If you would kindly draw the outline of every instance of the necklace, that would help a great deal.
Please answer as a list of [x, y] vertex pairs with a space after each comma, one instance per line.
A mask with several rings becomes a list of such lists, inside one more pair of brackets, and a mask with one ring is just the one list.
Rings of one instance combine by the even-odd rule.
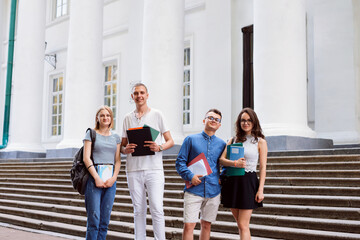
[[140, 123], [142, 119], [142, 117], [143, 117], [149, 112], [150, 108], [147, 108], [142, 114], [138, 112], [137, 112], [136, 108], [134, 111], [134, 115], [138, 123]]

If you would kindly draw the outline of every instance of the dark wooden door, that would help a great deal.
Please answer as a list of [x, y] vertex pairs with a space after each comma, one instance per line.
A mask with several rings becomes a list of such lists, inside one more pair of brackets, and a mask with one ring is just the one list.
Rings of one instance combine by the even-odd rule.
[[254, 108], [254, 98], [253, 75], [253, 25], [251, 25], [246, 27], [242, 28], [243, 38], [243, 108], [247, 107]]

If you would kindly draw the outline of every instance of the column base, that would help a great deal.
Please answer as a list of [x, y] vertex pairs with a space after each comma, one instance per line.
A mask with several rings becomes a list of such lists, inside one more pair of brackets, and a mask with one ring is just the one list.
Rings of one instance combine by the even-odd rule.
[[288, 136], [285, 135], [281, 136], [270, 136], [266, 137], [269, 152], [270, 151], [274, 151], [293, 150], [297, 150], [318, 149], [329, 149], [334, 147], [332, 139], [315, 138], [311, 138], [296, 136]]
[[169, 149], [165, 150], [164, 149], [163, 155], [177, 155], [179, 153], [181, 146], [181, 144], [177, 144], [175, 143], [173, 147]]
[[262, 128], [265, 135], [266, 136], [283, 136], [281, 135], [288, 136], [299, 136], [309, 138], [314, 138], [316, 137], [316, 133], [306, 125], [294, 124], [276, 123], [273, 123], [269, 124], [262, 124]]
[[60, 149], [58, 150], [64, 149], [75, 148], [79, 149], [82, 145], [83, 147], [83, 143], [81, 139], [64, 139], [56, 145], [56, 149]]
[[46, 157], [45, 149], [40, 145], [42, 144], [24, 143], [16, 143], [10, 142], [6, 148], [0, 151], [0, 159], [8, 159], [29, 158], [42, 158]]
[[344, 131], [324, 132], [320, 132], [316, 135], [319, 137], [324, 138], [329, 138], [333, 139], [334, 143], [335, 144], [339, 145], [344, 144], [342, 145], [356, 144], [360, 144], [360, 132], [353, 130], [355, 131]]
[[80, 148], [63, 148], [61, 149], [48, 149], [46, 152], [46, 157], [49, 158], [73, 158], [76, 153], [79, 149]]
[[18, 151], [0, 151], [0, 159], [11, 159], [28, 158], [44, 158], [46, 157], [46, 153], [42, 152], [36, 152]]
[[174, 141], [174, 145], [175, 143], [174, 147], [176, 145], [182, 145], [183, 141], [185, 137], [183, 133], [179, 131], [170, 131], [172, 137]]

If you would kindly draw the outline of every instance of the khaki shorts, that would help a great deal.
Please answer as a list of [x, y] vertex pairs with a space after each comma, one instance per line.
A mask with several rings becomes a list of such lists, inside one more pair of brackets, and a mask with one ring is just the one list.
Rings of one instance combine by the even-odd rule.
[[216, 221], [216, 218], [220, 201], [220, 194], [212, 198], [204, 198], [193, 194], [188, 192], [185, 192], [184, 197], [184, 223], [194, 223], [198, 222], [199, 218], [199, 210], [200, 212], [200, 219], [211, 223]]

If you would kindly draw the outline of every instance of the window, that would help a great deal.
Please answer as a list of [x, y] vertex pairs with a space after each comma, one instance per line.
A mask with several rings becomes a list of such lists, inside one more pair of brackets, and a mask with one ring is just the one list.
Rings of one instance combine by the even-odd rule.
[[52, 81], [51, 102], [51, 136], [60, 136], [62, 133], [62, 116], [63, 96], [63, 77], [62, 75], [58, 75], [53, 77], [52, 76]]
[[114, 64], [109, 64], [105, 66], [105, 72], [104, 93], [104, 105], [108, 106], [112, 109], [113, 113], [114, 121], [113, 128], [115, 131], [116, 127], [116, 120], [117, 112], [116, 114], [117, 98], [117, 65], [113, 63]]
[[186, 42], [185, 44], [184, 53], [184, 64], [183, 85], [183, 125], [189, 125], [191, 121], [190, 122], [191, 116], [191, 104], [190, 106], [191, 100], [191, 90], [192, 72], [192, 68], [191, 51], [190, 42]]
[[56, 4], [55, 5], [55, 18], [60, 18], [58, 17], [64, 16], [68, 14], [68, 0], [55, 0]]

